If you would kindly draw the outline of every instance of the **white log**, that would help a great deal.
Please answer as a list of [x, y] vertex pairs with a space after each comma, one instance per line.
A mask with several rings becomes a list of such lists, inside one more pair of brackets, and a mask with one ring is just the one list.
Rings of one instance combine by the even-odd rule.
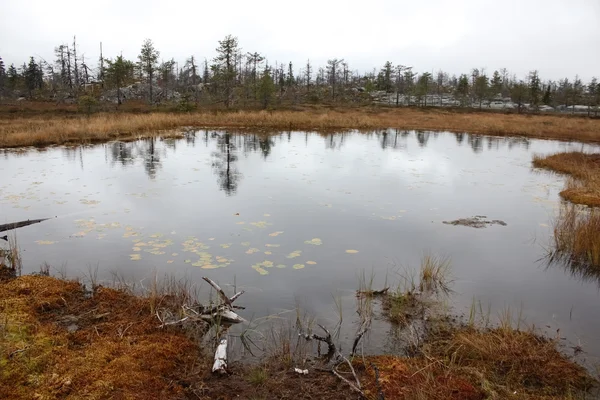
[[223, 291], [218, 284], [211, 279], [207, 277], [202, 277], [203, 281], [204, 280], [212, 286], [217, 292], [221, 298], [224, 304], [231, 308], [232, 306], [232, 302], [228, 296]]
[[215, 352], [214, 363], [212, 368], [212, 372], [226, 373], [227, 363], [227, 339], [221, 339], [219, 344]]

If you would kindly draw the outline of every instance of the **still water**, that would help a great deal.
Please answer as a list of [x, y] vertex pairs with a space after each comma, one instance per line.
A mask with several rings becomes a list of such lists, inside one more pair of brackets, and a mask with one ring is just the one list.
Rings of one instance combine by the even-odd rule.
[[[247, 291], [238, 302], [247, 308], [240, 313], [248, 320], [300, 307], [323, 321], [337, 321], [336, 299], [341, 299], [344, 317], [350, 323], [341, 340], [352, 337], [355, 295], [361, 273], [375, 274], [375, 288], [399, 281], [399, 275], [416, 271], [425, 252], [451, 257], [454, 294], [447, 300], [455, 313], [466, 313], [474, 300], [491, 309], [492, 317], [507, 307], [550, 336], [564, 336], [566, 345], [581, 345], [588, 359], [600, 356], [600, 317], [598, 281], [583, 281], [559, 266], [547, 266], [542, 259], [551, 238], [550, 222], [560, 206], [559, 192], [565, 182], [563, 177], [531, 169], [532, 154], [594, 148], [585, 145], [518, 138], [498, 138], [465, 134], [389, 130], [367, 133], [322, 134], [297, 132], [268, 136], [201, 130], [187, 133], [184, 139], [154, 139], [89, 146], [7, 151], [0, 155], [0, 223], [51, 217], [48, 221], [18, 230], [18, 240], [23, 253], [24, 273], [35, 272], [44, 261], [71, 276], [84, 276], [97, 268], [99, 280], [109, 282], [115, 271], [129, 280], [146, 286], [154, 271], [184, 277], [200, 285], [202, 276], [208, 276], [226, 286], [234, 283]], [[506, 226], [492, 225], [484, 229], [446, 225], [444, 221], [479, 215], [504, 221]], [[387, 329], [381, 320], [365, 343], [372, 351], [385, 350]]]

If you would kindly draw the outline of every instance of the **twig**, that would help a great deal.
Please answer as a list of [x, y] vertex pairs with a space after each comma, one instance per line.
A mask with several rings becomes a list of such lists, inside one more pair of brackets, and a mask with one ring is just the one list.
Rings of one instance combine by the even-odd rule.
[[215, 289], [220, 296], [225, 305], [226, 305], [231, 308], [232, 306], [232, 302], [230, 299], [220, 287], [218, 284], [211, 279], [207, 277], [202, 277], [203, 281], [204, 280]]
[[356, 349], [360, 341], [363, 336], [367, 331], [368, 330], [370, 325], [371, 324], [367, 323], [371, 321], [365, 321], [362, 325], [361, 329], [358, 333], [353, 343], [352, 350], [350, 355], [351, 357], [355, 355], [356, 351]]
[[357, 387], [351, 382], [336, 371], [335, 369], [336, 368], [332, 369], [332, 373], [338, 377], [340, 379], [349, 385], [351, 388], [352, 389], [361, 395], [361, 396], [366, 397], [364, 393], [361, 389]]
[[373, 369], [375, 372], [375, 376], [376, 384], [378, 392], [378, 400], [385, 400], [385, 397], [381, 387], [379, 370], [377, 366], [373, 363], [371, 361], [370, 365]]

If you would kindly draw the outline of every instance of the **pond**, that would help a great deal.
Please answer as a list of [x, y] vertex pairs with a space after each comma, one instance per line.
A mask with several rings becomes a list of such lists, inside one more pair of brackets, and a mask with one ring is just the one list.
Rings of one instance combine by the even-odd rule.
[[[289, 132], [268, 136], [209, 130], [190, 131], [181, 139], [153, 139], [88, 146], [13, 150], [0, 153], [0, 223], [51, 217], [48, 221], [17, 230], [23, 255], [24, 273], [35, 272], [44, 261], [70, 276], [86, 276], [96, 269], [99, 281], [110, 283], [115, 271], [128, 280], [148, 287], [154, 272], [182, 277], [200, 285], [202, 275], [247, 290], [239, 302], [247, 308], [241, 313], [248, 319], [281, 313], [298, 307], [326, 322], [338, 320], [337, 303], [341, 303], [344, 317], [351, 321], [355, 314], [355, 294], [361, 273], [375, 274], [375, 288], [391, 285], [417, 270], [422, 256], [427, 252], [451, 258], [453, 295], [447, 300], [456, 314], [467, 313], [474, 301], [491, 310], [492, 317], [508, 308], [550, 336], [564, 337], [567, 346], [581, 345], [587, 358], [600, 355], [600, 330], [598, 281], [585, 281], [557, 265], [548, 266], [543, 260], [552, 232], [550, 222], [560, 206], [559, 194], [565, 178], [531, 169], [532, 154], [596, 148], [583, 144], [438, 132], [386, 130], [367, 133], [354, 132], [334, 134]], [[389, 328], [380, 320], [365, 343], [371, 351], [389, 350]], [[505, 222], [479, 229], [442, 223], [478, 215]], [[350, 323], [340, 339], [351, 340], [355, 327]]]

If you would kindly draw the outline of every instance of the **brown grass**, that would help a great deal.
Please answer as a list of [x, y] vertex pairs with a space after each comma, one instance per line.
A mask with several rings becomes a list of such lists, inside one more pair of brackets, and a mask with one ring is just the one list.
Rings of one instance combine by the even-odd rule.
[[569, 206], [563, 208], [554, 222], [554, 245], [552, 254], [553, 258], [564, 260], [574, 271], [579, 271], [584, 276], [596, 276], [600, 275], [600, 211], [596, 209], [591, 210], [583, 210], [575, 206]]
[[437, 109], [425, 110], [409, 108], [396, 109], [378, 108], [328, 109], [305, 109], [295, 111], [256, 111], [176, 113], [163, 112], [139, 113], [100, 113], [88, 117], [77, 115], [55, 115], [48, 112], [40, 114], [3, 114], [0, 118], [0, 147], [41, 146], [53, 144], [98, 142], [116, 139], [128, 140], [141, 136], [151, 136], [188, 127], [199, 127], [245, 129], [256, 131], [295, 130], [307, 130], [326, 131], [352, 129], [368, 130], [382, 128], [441, 130], [508, 136], [520, 135], [529, 137], [592, 142], [600, 142], [600, 120], [562, 116], [530, 116], [509, 114], [472, 112], [468, 113]]
[[590, 206], [600, 206], [600, 154], [594, 154], [579, 152], [565, 152], [551, 155], [546, 157], [537, 155], [534, 156], [533, 163], [535, 167], [548, 169], [553, 171], [570, 175], [573, 179], [568, 180], [566, 187], [560, 194], [564, 199], [577, 204], [582, 204]]
[[[150, 299], [99, 286], [93, 297], [85, 294], [80, 283], [43, 276], [24, 276], [0, 283], [0, 398], [21, 399], [83, 398], [96, 399], [235, 399], [359, 399], [340, 379], [307, 363], [309, 375], [298, 375], [288, 363], [274, 359], [263, 364], [231, 364], [229, 377], [210, 374], [210, 361], [200, 356], [197, 345], [179, 328], [159, 329], [150, 309]], [[555, 343], [529, 333], [505, 328], [482, 331], [469, 327], [452, 327], [442, 323], [443, 327], [431, 332], [417, 357], [408, 358], [395, 356], [359, 357], [353, 360], [368, 399], [376, 399], [378, 391], [373, 365], [377, 366], [380, 374], [379, 382], [386, 399], [439, 399], [482, 400], [486, 398], [547, 399], [575, 398], [594, 383], [584, 370], [561, 355], [555, 348]]]
[[146, 300], [111, 289], [100, 288], [93, 297], [86, 296], [80, 283], [39, 276], [24, 276], [0, 285], [0, 398], [15, 399], [88, 398], [93, 399], [110, 398], [129, 399], [174, 398], [183, 397], [185, 382], [184, 376], [189, 373], [197, 359], [197, 348], [192, 341], [179, 332], [157, 329], [157, 319], [151, 314]]

